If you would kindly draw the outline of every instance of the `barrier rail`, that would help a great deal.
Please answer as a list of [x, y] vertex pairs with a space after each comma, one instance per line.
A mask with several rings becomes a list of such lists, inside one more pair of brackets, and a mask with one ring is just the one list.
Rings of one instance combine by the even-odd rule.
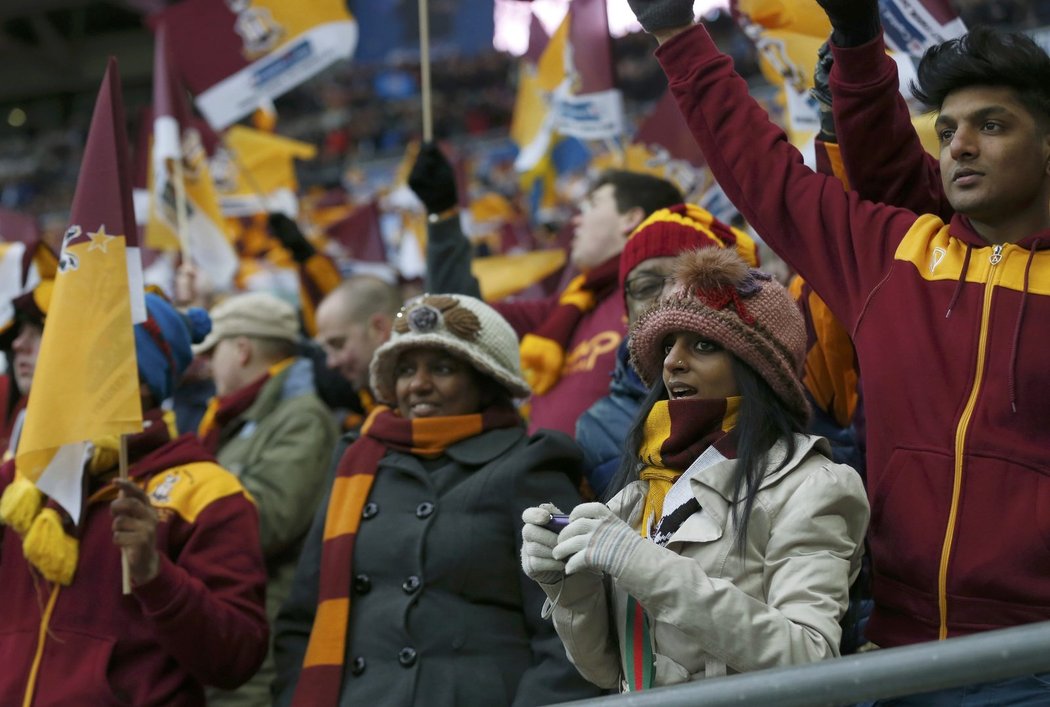
[[1000, 680], [1027, 674], [1050, 672], [1050, 621], [1024, 626], [985, 632], [969, 636], [853, 655], [812, 664], [760, 671], [654, 689], [649, 691], [603, 697], [566, 703], [578, 707], [739, 707], [743, 705], [775, 705], [779, 707], [811, 707], [850, 704], [860, 701], [894, 697]]

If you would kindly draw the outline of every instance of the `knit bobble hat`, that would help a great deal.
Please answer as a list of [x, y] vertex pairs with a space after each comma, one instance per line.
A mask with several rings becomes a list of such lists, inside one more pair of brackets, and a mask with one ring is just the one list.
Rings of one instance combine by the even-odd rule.
[[695, 333], [718, 344], [754, 369], [769, 385], [785, 405], [803, 417], [808, 417], [809, 408], [801, 377], [805, 355], [806, 337], [805, 323], [800, 309], [785, 288], [767, 274], [751, 268], [732, 250], [703, 248], [681, 254], [674, 264], [675, 288], [635, 322], [630, 332], [629, 347], [632, 364], [646, 384], [651, 386], [660, 379], [664, 363], [663, 342], [668, 334], [685, 331]]
[[681, 204], [655, 211], [639, 225], [629, 236], [620, 259], [619, 281], [622, 289], [631, 271], [645, 260], [657, 257], [677, 256], [686, 251], [711, 246], [722, 248], [734, 248], [749, 265], [758, 266], [757, 251], [754, 241], [746, 234], [721, 222], [705, 209], [692, 204]]
[[390, 340], [378, 348], [370, 364], [370, 385], [378, 401], [395, 404], [395, 366], [401, 353], [411, 348], [434, 348], [446, 350], [503, 386], [513, 398], [525, 398], [532, 392], [523, 377], [520, 362], [518, 339], [513, 329], [501, 315], [482, 301], [465, 295], [431, 295], [427, 294], [406, 304], [396, 316]]
[[192, 344], [201, 342], [211, 330], [211, 321], [206, 311], [199, 308], [191, 308], [184, 314], [179, 311], [162, 296], [151, 292], [145, 295], [148, 319], [134, 327], [136, 353], [140, 380], [148, 386], [156, 405], [171, 397], [177, 384], [193, 359]]

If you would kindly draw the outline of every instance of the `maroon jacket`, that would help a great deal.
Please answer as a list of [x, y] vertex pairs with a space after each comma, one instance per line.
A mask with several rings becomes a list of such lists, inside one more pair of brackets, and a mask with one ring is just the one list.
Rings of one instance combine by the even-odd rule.
[[657, 52], [677, 102], [721, 187], [763, 238], [810, 283], [852, 334], [858, 354], [868, 422], [868, 482], [872, 511], [870, 533], [876, 607], [867, 631], [870, 639], [885, 647], [1050, 619], [1050, 384], [1046, 361], [1050, 335], [1042, 324], [1050, 315], [1050, 230], [1036, 233], [1016, 244], [990, 247], [958, 214], [946, 225], [938, 217], [865, 201], [856, 192], [844, 192], [836, 179], [809, 171], [799, 154], [749, 95], [746, 83], [733, 72], [731, 60], [719, 52], [701, 25], [668, 40]]
[[[33, 705], [204, 705], [204, 684], [233, 689], [255, 673], [267, 651], [268, 631], [264, 608], [265, 571], [259, 543], [257, 511], [234, 476], [219, 467], [190, 434], [153, 450], [131, 465], [130, 475], [148, 490], [160, 516], [156, 542], [162, 556], [159, 576], [122, 596], [120, 551], [113, 545], [109, 504], [115, 494], [106, 487], [90, 496], [82, 523], [79, 560], [72, 586], [55, 588], [40, 578], [23, 557], [20, 538], [12, 529], [0, 525], [0, 666], [0, 706], [22, 705], [33, 661], [39, 660]], [[15, 465], [11, 461], [0, 467], [0, 493], [12, 481]], [[54, 599], [42, 647], [38, 641], [46, 609]]]

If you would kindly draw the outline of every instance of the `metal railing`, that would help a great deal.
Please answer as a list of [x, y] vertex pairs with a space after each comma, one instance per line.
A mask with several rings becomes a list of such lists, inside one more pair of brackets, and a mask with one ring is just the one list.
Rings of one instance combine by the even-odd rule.
[[1028, 674], [1050, 672], [1050, 621], [941, 641], [873, 651], [807, 665], [766, 670], [654, 689], [647, 691], [572, 702], [573, 707], [712, 707], [766, 705], [781, 707], [812, 707], [848, 704], [860, 701], [901, 696], [1006, 679]]

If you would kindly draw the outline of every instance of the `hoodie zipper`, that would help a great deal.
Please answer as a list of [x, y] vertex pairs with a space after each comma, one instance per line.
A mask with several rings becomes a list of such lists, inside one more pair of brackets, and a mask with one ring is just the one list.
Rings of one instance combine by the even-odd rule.
[[53, 582], [52, 591], [41, 619], [39, 629], [37, 646], [32, 663], [23, 700], [23, 707], [29, 707], [33, 702], [45, 645], [49, 631], [50, 622], [61, 588], [59, 584]]
[[1003, 244], [994, 245], [989, 261], [991, 267], [986, 280], [980, 325], [976, 369], [970, 395], [959, 421], [955, 436], [953, 489], [948, 521], [941, 553], [938, 581], [939, 627], [938, 639], [942, 640], [947, 638], [947, 573], [954, 541], [962, 482], [963, 462], [966, 438], [983, 380], [983, 376], [987, 351], [987, 343], [992, 296], [996, 271], [995, 266], [999, 264], [1003, 257]]

